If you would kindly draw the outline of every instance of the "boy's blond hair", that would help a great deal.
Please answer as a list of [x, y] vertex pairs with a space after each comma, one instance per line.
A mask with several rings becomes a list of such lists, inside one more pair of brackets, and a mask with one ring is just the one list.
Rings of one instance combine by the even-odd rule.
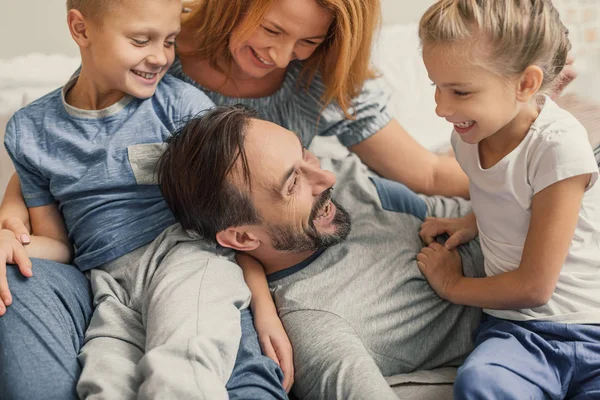
[[500, 75], [508, 77], [520, 74], [530, 65], [539, 66], [545, 75], [540, 90], [549, 90], [564, 67], [571, 44], [568, 38], [568, 31], [560, 20], [559, 14], [552, 4], [550, 0], [440, 0], [430, 7], [421, 19], [419, 27], [419, 36], [423, 46], [464, 41], [476, 44], [488, 60], [480, 60], [487, 68]]
[[[318, 70], [321, 73], [326, 88], [322, 100], [325, 105], [334, 102], [350, 117], [349, 111], [352, 99], [358, 95], [365, 81], [376, 76], [371, 68], [370, 63], [372, 41], [380, 20], [380, 0], [315, 0], [333, 14], [333, 21], [325, 40], [316, 50], [311, 57], [304, 61], [304, 69], [301, 81], [304, 87], [308, 87]], [[188, 31], [193, 32], [194, 50], [179, 53], [189, 56], [193, 55], [209, 61], [212, 67], [218, 69], [217, 61], [224, 56], [230, 61], [231, 55], [228, 48], [231, 32], [241, 23], [240, 38], [249, 36], [259, 25], [268, 10], [276, 0], [196, 0], [187, 5], [192, 11], [184, 18], [183, 25]]]
[[66, 3], [67, 11], [74, 9], [79, 10], [85, 17], [94, 19], [98, 19], [102, 17], [106, 12], [112, 9], [121, 4], [123, 0], [67, 0]]

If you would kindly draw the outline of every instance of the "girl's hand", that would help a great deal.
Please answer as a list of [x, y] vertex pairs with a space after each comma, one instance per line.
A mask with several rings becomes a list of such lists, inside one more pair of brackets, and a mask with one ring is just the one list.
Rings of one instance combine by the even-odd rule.
[[449, 300], [449, 294], [457, 283], [463, 278], [461, 257], [456, 249], [450, 251], [436, 242], [432, 242], [428, 247], [423, 248], [417, 256], [417, 265], [433, 289], [442, 299]]
[[294, 380], [293, 352], [291, 344], [281, 321], [276, 313], [272, 315], [255, 316], [255, 325], [258, 335], [260, 344], [264, 354], [275, 361], [279, 365], [283, 372], [284, 376], [283, 387], [289, 393]]
[[478, 232], [474, 214], [470, 214], [461, 218], [437, 218], [427, 217], [421, 227], [419, 234], [423, 242], [427, 245], [435, 243], [435, 238], [440, 235], [446, 233], [449, 237], [444, 245], [446, 249], [451, 250], [462, 244], [466, 243], [476, 237]]

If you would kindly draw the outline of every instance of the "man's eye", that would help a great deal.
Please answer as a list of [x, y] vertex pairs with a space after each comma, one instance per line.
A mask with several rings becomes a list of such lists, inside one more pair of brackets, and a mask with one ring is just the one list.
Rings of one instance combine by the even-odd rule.
[[296, 187], [298, 182], [298, 174], [296, 174], [295, 173], [294, 178], [289, 188], [289, 192], [292, 193]]

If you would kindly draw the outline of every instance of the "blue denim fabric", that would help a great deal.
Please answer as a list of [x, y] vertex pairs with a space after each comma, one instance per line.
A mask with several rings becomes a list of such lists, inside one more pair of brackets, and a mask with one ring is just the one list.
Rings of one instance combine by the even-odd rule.
[[47, 399], [67, 400], [77, 398], [75, 387], [80, 374], [80, 367], [77, 360], [78, 353], [83, 343], [84, 333], [92, 314], [92, 298], [88, 280], [76, 267], [33, 258], [33, 278], [24, 278], [15, 266], [7, 266], [8, 281], [13, 299], [4, 316], [0, 318], [0, 398], [4, 400], [24, 400]]
[[600, 325], [586, 325], [568, 324], [543, 321], [510, 321], [488, 316], [487, 321], [483, 322], [476, 333], [475, 349], [459, 369], [454, 388], [455, 399], [566, 399], [600, 399]]
[[249, 308], [241, 312], [241, 321], [242, 335], [235, 365], [231, 376], [226, 386], [230, 400], [251, 400], [274, 399], [289, 399], [282, 385], [283, 379], [283, 373], [278, 365], [272, 360], [262, 354], [257, 334], [253, 322], [253, 318], [251, 310]]

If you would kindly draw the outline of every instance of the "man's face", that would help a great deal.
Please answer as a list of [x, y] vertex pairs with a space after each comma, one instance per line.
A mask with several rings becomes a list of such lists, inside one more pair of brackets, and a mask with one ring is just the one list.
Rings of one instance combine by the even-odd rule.
[[302, 146], [301, 142], [295, 134], [275, 124], [260, 120], [253, 120], [248, 129], [245, 145], [252, 181], [252, 190], [250, 196], [262, 222], [256, 233], [263, 244], [269, 243], [276, 251], [299, 252], [308, 251], [331, 246], [345, 240], [350, 230], [350, 219], [346, 211], [331, 199], [332, 189], [336, 179], [332, 172], [321, 169], [319, 160]]

